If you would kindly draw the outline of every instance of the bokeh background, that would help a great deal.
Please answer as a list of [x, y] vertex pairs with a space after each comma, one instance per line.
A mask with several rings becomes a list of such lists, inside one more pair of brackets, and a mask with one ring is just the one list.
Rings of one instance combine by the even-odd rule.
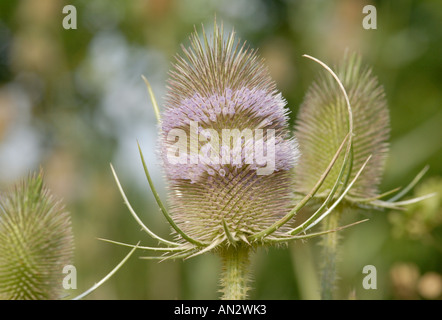
[[[0, 190], [5, 190], [32, 171], [44, 170], [46, 182], [56, 196], [64, 199], [67, 208], [72, 214], [78, 289], [66, 293], [73, 296], [87, 289], [109, 272], [129, 252], [127, 248], [99, 241], [99, 237], [131, 243], [141, 240], [143, 245], [156, 245], [140, 229], [124, 205], [111, 174], [109, 163], [114, 165], [132, 205], [146, 224], [163, 237], [169, 237], [170, 230], [154, 202], [139, 159], [137, 145], [139, 141], [161, 196], [166, 199], [165, 185], [155, 152], [157, 131], [154, 113], [141, 75], [148, 77], [161, 107], [165, 92], [167, 73], [181, 44], [188, 46], [188, 37], [195, 27], [200, 31], [202, 23], [209, 31], [215, 18], [223, 22], [226, 31], [234, 27], [239, 37], [244, 39], [264, 57], [271, 73], [289, 106], [293, 123], [305, 92], [319, 71], [319, 66], [301, 56], [310, 54], [332, 65], [348, 50], [360, 52], [385, 87], [391, 115], [391, 147], [382, 186], [383, 191], [407, 184], [427, 164], [430, 168], [414, 195], [440, 190], [440, 194], [403, 212], [364, 212], [348, 218], [349, 222], [368, 216], [368, 222], [342, 232], [342, 253], [340, 259], [339, 297], [362, 299], [442, 299], [442, 293], [442, 83], [442, 2], [434, 0], [411, 1], [307, 0], [292, 1], [244, 0], [209, 1], [195, 0], [93, 0], [9, 0], [0, 2]], [[220, 262], [216, 256], [208, 254], [190, 260], [158, 262], [138, 259], [142, 252], [135, 254], [119, 272], [87, 299], [217, 299]], [[316, 240], [292, 244], [288, 247], [258, 250], [253, 257], [254, 288], [251, 299], [314, 299], [319, 298], [317, 272], [321, 261]], [[368, 4], [376, 5], [377, 13], [377, 30], [366, 30], [362, 27], [363, 7]], [[77, 10], [77, 30], [65, 30], [62, 26], [64, 5], [73, 4]], [[377, 290], [363, 290], [364, 265], [374, 265], [377, 269]]]

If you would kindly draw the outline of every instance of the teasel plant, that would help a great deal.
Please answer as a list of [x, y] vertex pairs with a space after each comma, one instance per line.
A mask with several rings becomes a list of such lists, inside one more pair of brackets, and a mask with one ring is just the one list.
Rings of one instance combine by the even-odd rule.
[[[111, 169], [123, 199], [133, 217], [146, 233], [161, 244], [157, 247], [134, 245], [107, 239], [102, 240], [132, 248], [131, 255], [135, 249], [150, 251], [155, 254], [141, 258], [162, 260], [175, 259], [188, 259], [211, 251], [220, 256], [223, 264], [220, 282], [222, 299], [247, 299], [250, 288], [250, 256], [257, 248], [286, 245], [291, 241], [306, 239], [331, 233], [360, 222], [325, 230], [312, 232], [312, 229], [334, 211], [348, 194], [366, 167], [372, 156], [368, 154], [356, 172], [343, 185], [342, 180], [351, 157], [353, 126], [346, 126], [347, 131], [329, 159], [327, 165], [305, 195], [298, 199], [295, 195], [296, 178], [295, 169], [300, 158], [297, 140], [289, 133], [287, 103], [278, 92], [261, 58], [243, 42], [236, 39], [234, 31], [225, 36], [222, 23], [219, 27], [215, 20], [212, 38], [208, 37], [203, 29], [201, 38], [196, 30], [191, 36], [189, 48], [182, 47], [183, 53], [178, 55], [171, 71], [163, 113], [159, 108], [149, 83], [144, 77], [159, 125], [159, 154], [168, 184], [169, 210], [160, 198], [151, 178], [140, 146], [138, 145], [141, 160], [148, 183], [162, 214], [173, 229], [174, 239], [169, 241], [157, 235], [144, 224], [132, 207], [111, 164]], [[313, 198], [332, 172], [337, 172], [337, 176], [322, 205], [303, 222], [295, 226], [294, 219], [297, 213]], [[306, 56], [323, 66], [338, 84], [339, 91], [346, 103], [346, 118], [348, 123], [352, 123], [352, 111], [346, 91], [337, 75], [327, 66], [316, 58]], [[263, 161], [250, 161], [250, 150], [274, 155], [274, 166], [270, 172]], [[240, 136], [233, 137], [233, 149], [229, 136], [227, 145], [220, 146], [215, 141], [224, 133], [223, 129], [238, 130]], [[243, 132], [259, 132], [259, 128], [267, 133], [252, 138]], [[336, 163], [341, 156], [344, 160], [335, 171]], [[337, 188], [341, 188], [340, 194], [336, 197]]]
[[0, 300], [58, 300], [64, 297], [63, 281], [63, 267], [72, 264], [74, 248], [73, 235], [70, 214], [65, 208], [61, 200], [56, 199], [44, 184], [42, 170], [38, 174], [34, 173], [10, 190], [4, 193], [0, 193]]
[[[328, 166], [328, 162], [343, 139], [350, 132], [349, 152], [339, 156], [335, 164], [314, 196], [314, 200], [309, 203], [309, 207], [313, 208], [344, 196], [334, 212], [323, 219], [321, 223], [324, 230], [333, 229], [338, 226], [343, 215], [351, 211], [360, 210], [382, 210], [387, 209], [404, 210], [406, 206], [433, 196], [429, 194], [406, 200], [399, 200], [404, 196], [418, 183], [428, 169], [424, 168], [409, 185], [402, 189], [398, 188], [384, 193], [378, 192], [388, 151], [388, 141], [390, 129], [389, 111], [384, 90], [373, 73], [372, 69], [363, 65], [361, 56], [355, 53], [351, 54], [347, 52], [336, 68], [341, 84], [324, 72], [310, 87], [299, 110], [295, 126], [295, 134], [302, 154], [295, 169], [295, 189], [298, 197], [303, 197], [322, 175], [322, 171]], [[336, 267], [339, 251], [339, 233], [327, 233], [322, 239], [321, 244], [323, 251], [321, 257], [321, 299], [333, 299], [338, 277]], [[352, 181], [356, 176], [360, 176], [349, 191], [344, 195], [348, 181]], [[343, 84], [348, 94], [346, 102], [340, 90]], [[351, 118], [347, 116], [347, 105], [351, 105]], [[366, 163], [367, 156], [372, 158]]]

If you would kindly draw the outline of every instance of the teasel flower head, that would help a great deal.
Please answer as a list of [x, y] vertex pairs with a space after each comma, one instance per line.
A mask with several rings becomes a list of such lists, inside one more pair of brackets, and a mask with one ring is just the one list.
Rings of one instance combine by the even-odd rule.
[[31, 176], [9, 192], [0, 195], [0, 299], [24, 300], [61, 299], [63, 291], [62, 281], [64, 276], [63, 269], [66, 265], [72, 264], [73, 254], [73, 236], [71, 226], [70, 214], [65, 209], [61, 202], [55, 199], [43, 184], [42, 172]]
[[184, 55], [178, 57], [170, 76], [168, 91], [161, 123], [161, 155], [170, 190], [170, 211], [178, 226], [187, 234], [200, 242], [211, 242], [223, 235], [226, 227], [230, 230], [232, 237], [239, 240], [266, 229], [275, 221], [283, 217], [293, 205], [293, 169], [298, 158], [297, 141], [289, 136], [286, 102], [277, 91], [262, 61], [253, 50], [248, 50], [244, 44], [236, 43], [233, 32], [224, 40], [223, 31], [215, 27], [212, 44], [204, 36], [203, 44], [195, 32], [191, 37], [191, 48], [184, 50]]

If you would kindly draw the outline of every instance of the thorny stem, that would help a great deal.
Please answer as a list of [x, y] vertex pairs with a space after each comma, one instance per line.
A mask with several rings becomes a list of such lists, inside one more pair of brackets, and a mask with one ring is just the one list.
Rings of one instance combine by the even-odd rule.
[[230, 246], [223, 249], [220, 253], [222, 259], [223, 267], [221, 278], [221, 292], [223, 293], [222, 300], [244, 300], [247, 298], [249, 274], [249, 268], [250, 264], [249, 257], [249, 248], [245, 246]]
[[[333, 300], [334, 296], [333, 294], [336, 286], [337, 276], [337, 260], [339, 236], [337, 232], [333, 232], [326, 234], [322, 240], [323, 254], [322, 256], [323, 262], [321, 273], [321, 300]], [[324, 230], [333, 230], [339, 227], [339, 223], [342, 212], [342, 206], [338, 206], [334, 211], [334, 212], [326, 217], [323, 224]]]

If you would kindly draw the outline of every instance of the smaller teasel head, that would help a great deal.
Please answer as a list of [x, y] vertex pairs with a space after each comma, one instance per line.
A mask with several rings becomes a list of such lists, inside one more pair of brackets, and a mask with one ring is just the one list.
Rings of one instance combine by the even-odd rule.
[[[378, 187], [383, 173], [384, 165], [388, 149], [388, 141], [390, 129], [389, 116], [384, 90], [379, 84], [371, 69], [363, 65], [359, 56], [354, 54], [344, 59], [338, 66], [336, 73], [346, 90], [351, 107], [353, 125], [352, 144], [345, 174], [342, 178], [343, 182], [351, 180], [371, 154], [371, 158], [361, 175], [347, 195], [345, 200], [358, 199], [366, 199], [375, 197], [379, 195]], [[349, 130], [350, 126], [346, 102], [336, 81], [327, 75], [323, 75], [311, 85], [300, 108], [295, 127], [295, 134], [299, 142], [299, 146], [302, 156], [296, 169], [296, 191], [304, 195], [316, 182], [326, 167]], [[336, 166], [332, 169], [316, 196], [326, 196], [338, 177], [340, 167], [344, 160], [344, 154], [341, 154]]]
[[[323, 75], [311, 85], [300, 108], [295, 127], [295, 135], [298, 141], [300, 151], [302, 155], [295, 169], [296, 173], [295, 189], [297, 194], [304, 195], [314, 186], [323, 173], [338, 146], [344, 138], [349, 140], [347, 152], [340, 154], [315, 196], [318, 200], [332, 197], [343, 198], [343, 205], [355, 205], [365, 208], [381, 208], [398, 209], [432, 196], [433, 194], [406, 200], [398, 201], [416, 185], [428, 169], [424, 168], [409, 184], [393, 196], [384, 199], [401, 188], [382, 193], [378, 192], [383, 173], [385, 161], [388, 151], [388, 140], [390, 132], [389, 112], [383, 88], [373, 74], [372, 69], [363, 65], [361, 57], [355, 53], [344, 58], [337, 67], [337, 71], [334, 79], [327, 75]], [[350, 180], [355, 182], [344, 197], [343, 191], [347, 186]], [[343, 89], [347, 94], [342, 94]]]
[[8, 192], [0, 194], [0, 299], [17, 300], [48, 300], [61, 299], [63, 291], [62, 281], [64, 276], [63, 271], [64, 266], [72, 264], [73, 254], [73, 238], [69, 213], [65, 211], [62, 203], [53, 197], [43, 183], [42, 173], [31, 176]]
[[275, 85], [263, 63], [256, 53], [235, 40], [233, 32], [225, 38], [222, 28], [215, 26], [213, 39], [209, 40], [204, 33], [202, 41], [196, 31], [191, 37], [191, 47], [183, 50], [183, 55], [179, 56], [170, 74], [169, 86], [161, 121], [161, 155], [166, 176], [169, 181], [171, 213], [178, 226], [188, 235], [202, 242], [211, 242], [224, 233], [226, 226], [229, 230], [234, 239], [244, 239], [251, 234], [264, 230], [288, 212], [292, 205], [293, 175], [292, 171], [298, 158], [297, 144], [288, 131], [286, 102], [276, 90]]

